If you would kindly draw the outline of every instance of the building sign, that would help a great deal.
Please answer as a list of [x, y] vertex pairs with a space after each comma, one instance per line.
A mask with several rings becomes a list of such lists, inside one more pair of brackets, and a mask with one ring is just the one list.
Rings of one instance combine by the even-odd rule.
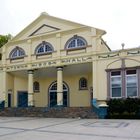
[[61, 60], [61, 63], [64, 64], [70, 64], [77, 63], [90, 62], [92, 59], [92, 57], [82, 57], [78, 58], [72, 58]]
[[40, 68], [52, 66], [56, 66], [57, 65], [57, 61], [51, 61], [47, 62], [43, 62], [37, 63], [32, 64], [32, 68]]
[[[30, 66], [31, 69], [42, 68], [54, 66], [65, 65], [75, 64], [87, 62], [92, 62], [92, 57], [80, 57], [78, 58], [71, 58], [59, 60], [50, 61], [42, 62], [35, 63], [31, 64], [31, 68]], [[13, 71], [22, 70], [26, 70], [28, 69], [28, 65], [26, 64], [22, 64], [24, 65], [19, 65], [9, 66], [6, 68], [8, 72], [9, 71]]]
[[22, 65], [18, 65], [10, 66], [6, 68], [8, 70], [6, 71], [11, 71], [24, 70], [28, 68], [28, 65], [26, 64]]

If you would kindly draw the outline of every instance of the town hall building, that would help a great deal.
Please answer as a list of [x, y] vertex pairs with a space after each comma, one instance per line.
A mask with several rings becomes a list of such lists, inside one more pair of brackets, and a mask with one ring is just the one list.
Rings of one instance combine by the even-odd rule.
[[107, 33], [103, 30], [77, 23], [51, 16], [43, 12], [40, 16], [18, 34], [11, 40], [1, 48], [2, 59], [0, 61], [0, 100], [5, 102], [5, 107], [51, 107], [61, 106], [66, 107], [88, 107], [92, 106], [93, 102], [96, 101], [98, 105], [105, 105], [107, 100], [113, 98], [140, 97], [140, 48], [124, 49], [112, 51], [101, 37]]

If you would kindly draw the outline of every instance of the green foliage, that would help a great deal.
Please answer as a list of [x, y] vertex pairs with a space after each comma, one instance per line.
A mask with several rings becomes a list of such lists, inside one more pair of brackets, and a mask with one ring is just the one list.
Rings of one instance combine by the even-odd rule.
[[108, 106], [108, 118], [126, 118], [124, 119], [129, 118], [129, 119], [132, 118], [140, 118], [140, 99], [138, 98], [129, 98], [125, 99], [113, 99], [109, 100], [107, 104], [108, 104], [109, 108]]
[[0, 35], [0, 48], [5, 44], [9, 41], [7, 40], [9, 40], [13, 37], [9, 34], [7, 35]]

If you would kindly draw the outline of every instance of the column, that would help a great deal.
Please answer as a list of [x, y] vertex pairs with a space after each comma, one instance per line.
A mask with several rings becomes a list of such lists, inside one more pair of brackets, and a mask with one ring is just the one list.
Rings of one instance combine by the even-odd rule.
[[125, 69], [123, 68], [121, 72], [122, 82], [122, 98], [126, 98], [126, 83], [125, 85], [126, 81], [125, 74]]
[[34, 106], [34, 102], [33, 93], [33, 75], [34, 71], [33, 70], [29, 70], [28, 73], [28, 106]]
[[[136, 85], [140, 85], [140, 68], [137, 69], [138, 80], [138, 84]], [[140, 98], [140, 86], [138, 86], [138, 98]]]
[[97, 61], [96, 60], [92, 62], [92, 74], [93, 88], [93, 104], [96, 104], [97, 102], [97, 98], [98, 90], [97, 92], [98, 88], [98, 82], [97, 73], [98, 75], [97, 70]]
[[3, 80], [3, 84], [1, 88], [2, 90], [2, 95], [3, 93], [2, 97], [2, 100], [6, 101], [5, 102], [5, 107], [8, 107], [7, 96], [7, 72], [5, 71], [3, 71], [3, 77], [2, 75]]
[[121, 67], [122, 71], [121, 69], [122, 82], [122, 98], [126, 98], [126, 78], [125, 74], [126, 76], [125, 71], [126, 73], [125, 69], [126, 65], [125, 67], [125, 58], [122, 58], [121, 61], [122, 65], [121, 63]]
[[63, 106], [63, 67], [57, 67], [57, 105], [59, 106]]
[[110, 71], [106, 71], [107, 73], [107, 100], [109, 100], [111, 95], [110, 94], [110, 74], [111, 72]]

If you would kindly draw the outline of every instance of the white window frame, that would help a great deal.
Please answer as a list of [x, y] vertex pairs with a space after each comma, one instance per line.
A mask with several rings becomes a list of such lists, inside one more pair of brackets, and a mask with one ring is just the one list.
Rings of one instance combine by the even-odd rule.
[[[85, 39], [82, 37], [78, 36], [74, 37], [76, 36], [72, 37], [73, 38], [69, 39], [67, 44], [66, 47], [67, 50], [76, 49], [80, 49], [81, 47], [81, 49], [86, 47], [87, 43]], [[82, 40], [83, 41], [85, 45], [81, 46], [78, 46], [78, 41], [77, 43], [78, 39]], [[75, 40], [75, 47], [69, 47], [70, 43], [74, 40]]]
[[[113, 99], [118, 98], [122, 98], [122, 75], [120, 70], [120, 75], [112, 76], [110, 71], [110, 88], [111, 98]], [[113, 97], [112, 94], [112, 77], [120, 77], [121, 81], [121, 87], [120, 85], [121, 91], [121, 96], [119, 97]], [[111, 71], [114, 72], [116, 71]]]
[[[137, 72], [138, 74], [137, 69], [133, 69], [136, 70], [136, 74], [133, 74], [127, 75], [127, 71], [131, 69], [129, 69], [125, 71], [125, 92], [126, 90], [125, 96], [126, 98], [130, 97], [128, 98], [137, 98], [138, 96], [138, 75]], [[136, 76], [136, 81], [137, 91], [137, 95], [135, 96], [128, 96], [127, 93], [127, 77], [131, 77], [132, 76]]]
[[[54, 51], [53, 47], [50, 43], [46, 42], [42, 43], [44, 42], [40, 43], [37, 47], [35, 52], [36, 54], [37, 55], [48, 54], [53, 52]], [[51, 51], [46, 51], [46, 45], [51, 48]], [[38, 51], [42, 46], [43, 48], [43, 52], [38, 52]]]
[[[25, 56], [25, 51], [21, 48], [18, 47], [14, 48], [11, 52], [9, 57], [11, 58], [9, 59], [13, 59], [24, 58]], [[24, 53], [22, 54], [24, 55], [20, 55], [20, 52]], [[13, 54], [16, 53], [16, 55], [14, 57]]]

